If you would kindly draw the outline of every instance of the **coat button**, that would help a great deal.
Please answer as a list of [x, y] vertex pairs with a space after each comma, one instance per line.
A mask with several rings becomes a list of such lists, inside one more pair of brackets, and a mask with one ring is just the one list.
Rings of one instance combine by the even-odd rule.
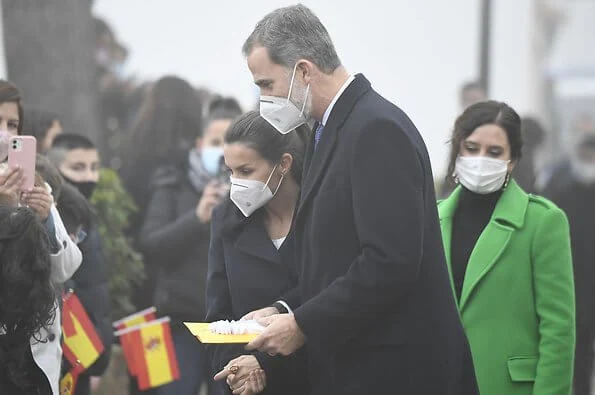
[[54, 333], [50, 333], [48, 336], [48, 340], [51, 342], [53, 342], [55, 340], [56, 336]]

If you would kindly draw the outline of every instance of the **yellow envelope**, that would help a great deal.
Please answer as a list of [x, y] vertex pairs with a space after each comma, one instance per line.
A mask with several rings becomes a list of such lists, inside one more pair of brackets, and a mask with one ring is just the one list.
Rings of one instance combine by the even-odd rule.
[[259, 335], [257, 334], [230, 335], [213, 333], [209, 329], [209, 323], [202, 323], [184, 322], [185, 326], [189, 329], [192, 334], [197, 337], [200, 342], [204, 344], [216, 344], [249, 343]]

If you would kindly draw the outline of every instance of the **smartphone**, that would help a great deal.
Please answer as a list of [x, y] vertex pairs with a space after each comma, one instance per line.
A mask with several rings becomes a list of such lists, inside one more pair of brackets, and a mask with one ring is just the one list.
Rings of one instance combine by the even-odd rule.
[[21, 188], [24, 191], [34, 188], [35, 179], [36, 157], [37, 152], [36, 147], [37, 142], [34, 136], [14, 136], [9, 139], [8, 162], [9, 169], [19, 167], [22, 169], [24, 178]]

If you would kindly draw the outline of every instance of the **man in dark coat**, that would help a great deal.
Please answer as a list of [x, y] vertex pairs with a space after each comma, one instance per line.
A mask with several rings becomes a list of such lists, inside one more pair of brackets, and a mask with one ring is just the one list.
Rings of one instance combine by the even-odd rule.
[[274, 10], [259, 23], [244, 45], [244, 52], [255, 82], [261, 91], [261, 114], [282, 133], [309, 120], [317, 120], [307, 156], [299, 207], [294, 221], [298, 276], [301, 306], [288, 306], [294, 313], [273, 315], [261, 321], [269, 327], [247, 347], [274, 354], [290, 354], [305, 344], [309, 355], [309, 378], [315, 394], [382, 394], [387, 393], [453, 395], [477, 393], [470, 350], [458, 314], [450, 286], [441, 239], [430, 161], [422, 138], [405, 113], [376, 93], [363, 75], [350, 75], [340, 62], [328, 33], [318, 18], [306, 7], [299, 5]]

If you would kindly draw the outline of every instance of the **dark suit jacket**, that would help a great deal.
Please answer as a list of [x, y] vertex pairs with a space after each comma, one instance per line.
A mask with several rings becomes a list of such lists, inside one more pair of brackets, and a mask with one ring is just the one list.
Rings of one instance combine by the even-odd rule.
[[450, 287], [440, 233], [430, 161], [422, 138], [405, 113], [376, 93], [364, 76], [358, 74], [337, 101], [324, 128], [320, 142], [315, 152], [312, 143], [307, 154], [302, 194], [295, 222], [297, 265], [301, 298], [305, 303], [295, 310], [296, 321], [306, 336], [312, 383], [319, 393], [330, 394], [387, 393], [456, 395], [477, 393], [469, 350]]
[[[280, 299], [289, 300], [292, 304], [297, 302], [290, 296], [295, 294], [296, 276], [293, 264], [293, 238], [290, 234], [279, 250], [275, 248], [264, 227], [262, 208], [246, 219], [235, 207], [232, 202], [228, 200], [214, 210], [213, 214], [207, 278], [207, 322], [222, 320], [238, 320], [249, 312], [270, 305]], [[265, 394], [303, 395], [307, 392], [305, 388], [305, 356], [303, 352], [289, 357], [274, 357], [261, 353], [254, 353], [267, 377], [267, 388]], [[231, 360], [241, 355], [249, 354], [242, 345], [208, 345], [207, 349], [211, 358], [212, 374], [217, 373]], [[227, 386], [223, 384], [228, 392]]]

